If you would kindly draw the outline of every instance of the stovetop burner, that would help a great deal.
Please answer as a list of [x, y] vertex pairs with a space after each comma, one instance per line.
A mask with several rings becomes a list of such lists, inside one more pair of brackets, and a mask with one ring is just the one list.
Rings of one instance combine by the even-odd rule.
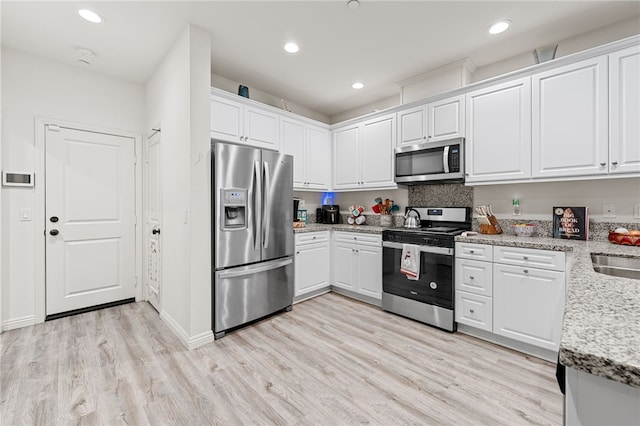
[[410, 233], [424, 234], [439, 235], [448, 235], [455, 236], [460, 234], [467, 229], [456, 227], [446, 227], [442, 226], [440, 227], [433, 227], [411, 228], [406, 228], [402, 227], [396, 228], [388, 228], [388, 230], [393, 231], [398, 231]]

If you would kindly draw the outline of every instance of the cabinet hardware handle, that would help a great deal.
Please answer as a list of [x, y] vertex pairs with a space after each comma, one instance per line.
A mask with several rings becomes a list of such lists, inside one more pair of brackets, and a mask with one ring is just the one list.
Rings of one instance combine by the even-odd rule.
[[524, 261], [525, 260], [528, 260], [528, 256], [523, 256]]
[[312, 239], [315, 240], [316, 238], [316, 236], [313, 236]]
[[427, 139], [427, 138], [426, 134], [424, 137], [423, 135], [423, 139]]
[[601, 166], [603, 167], [607, 165], [606, 164], [605, 162], [601, 162], [600, 165]]
[[530, 271], [526, 269], [522, 272], [527, 273]]
[[474, 279], [474, 276], [471, 276], [469, 277], [471, 281], [472, 280]]
[[475, 310], [471, 309], [468, 311], [472, 314], [475, 312], [473, 311]]
[[55, 236], [59, 234], [59, 231], [57, 229], [53, 229], [49, 231], [50, 235]]
[[617, 166], [618, 162], [617, 161], [613, 161], [611, 164], [614, 166]]
[[471, 255], [472, 254], [474, 253], [474, 250], [471, 250], [469, 251]]
[[300, 251], [298, 251], [297, 250], [296, 255], [299, 255], [300, 253]]

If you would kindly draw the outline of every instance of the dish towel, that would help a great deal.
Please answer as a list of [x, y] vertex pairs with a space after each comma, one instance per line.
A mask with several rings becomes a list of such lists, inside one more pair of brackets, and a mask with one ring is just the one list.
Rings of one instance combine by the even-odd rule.
[[403, 244], [403, 247], [401, 257], [401, 265], [400, 272], [405, 275], [406, 275], [408, 279], [415, 280], [419, 280], [420, 268], [420, 250], [418, 246], [409, 244]]

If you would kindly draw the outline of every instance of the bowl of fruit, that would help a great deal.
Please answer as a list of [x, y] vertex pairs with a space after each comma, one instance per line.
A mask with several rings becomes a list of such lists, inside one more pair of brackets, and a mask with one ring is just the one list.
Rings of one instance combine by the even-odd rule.
[[534, 234], [536, 229], [536, 225], [535, 224], [519, 223], [514, 225], [514, 231], [517, 236], [522, 237], [530, 237]]
[[611, 243], [623, 245], [640, 246], [640, 230], [628, 230], [625, 228], [619, 227], [613, 231], [609, 231], [608, 239]]

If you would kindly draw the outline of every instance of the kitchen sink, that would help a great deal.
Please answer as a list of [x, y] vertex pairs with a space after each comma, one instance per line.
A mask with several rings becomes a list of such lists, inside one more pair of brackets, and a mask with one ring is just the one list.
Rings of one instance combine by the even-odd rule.
[[591, 256], [593, 267], [596, 272], [612, 276], [636, 279], [640, 280], [640, 259], [636, 258], [628, 258], [624, 257], [592, 254]]

